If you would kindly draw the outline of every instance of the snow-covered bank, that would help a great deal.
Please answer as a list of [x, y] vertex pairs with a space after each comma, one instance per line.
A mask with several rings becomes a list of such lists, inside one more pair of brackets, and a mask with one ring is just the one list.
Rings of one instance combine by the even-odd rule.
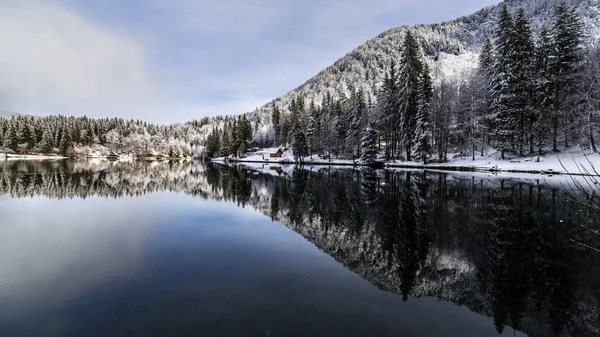
[[600, 169], [600, 154], [584, 151], [579, 148], [572, 148], [558, 153], [552, 153], [541, 156], [516, 157], [502, 160], [498, 152], [489, 153], [483, 156], [476, 156], [474, 161], [471, 157], [455, 157], [444, 163], [435, 163], [424, 165], [422, 163], [410, 162], [403, 162], [395, 161], [386, 163], [386, 167], [415, 168], [430, 169], [476, 171], [521, 173], [544, 174], [596, 175]]
[[[379, 161], [387, 168], [407, 168], [452, 171], [472, 171], [549, 174], [596, 175], [595, 171], [600, 171], [600, 154], [583, 151], [576, 147], [557, 153], [552, 153], [541, 156], [518, 157], [501, 160], [499, 152], [491, 152], [481, 156], [476, 156], [474, 161], [471, 157], [456, 156], [443, 163], [431, 163], [426, 165], [418, 162], [396, 161]], [[277, 152], [278, 148], [267, 148], [256, 152], [250, 153], [245, 157], [240, 158], [234, 157], [222, 157], [211, 159], [216, 162], [229, 162], [275, 164], [297, 164], [297, 162], [290, 150], [284, 151], [281, 157], [270, 157]], [[303, 165], [330, 165], [353, 166], [362, 166], [367, 165], [359, 160], [327, 159], [315, 155], [303, 159]]]
[[0, 154], [0, 160], [5, 160], [3, 159], [10, 160], [58, 160], [67, 159], [67, 157], [65, 157], [54, 155], [53, 156], [49, 155], [31, 155], [9, 154]]

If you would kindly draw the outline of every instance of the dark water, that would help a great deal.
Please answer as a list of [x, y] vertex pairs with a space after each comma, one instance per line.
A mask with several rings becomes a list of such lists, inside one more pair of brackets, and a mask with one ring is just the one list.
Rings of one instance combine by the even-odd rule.
[[600, 262], [597, 216], [569, 198], [579, 196], [566, 187], [566, 178], [522, 179], [475, 175], [333, 169], [264, 168], [260, 170], [193, 163], [2, 162], [0, 172], [0, 336], [452, 336], [593, 336], [599, 334]]

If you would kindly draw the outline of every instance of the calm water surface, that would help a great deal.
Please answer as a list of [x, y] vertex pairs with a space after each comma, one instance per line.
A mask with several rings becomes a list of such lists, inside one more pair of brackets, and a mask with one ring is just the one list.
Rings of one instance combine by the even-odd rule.
[[567, 198], [563, 180], [531, 177], [527, 180], [489, 176], [319, 168], [231, 167], [189, 162], [125, 163], [65, 162], [1, 162], [0, 172], [0, 336], [452, 336], [593, 336], [599, 334], [600, 254], [588, 247], [598, 247], [598, 218]]

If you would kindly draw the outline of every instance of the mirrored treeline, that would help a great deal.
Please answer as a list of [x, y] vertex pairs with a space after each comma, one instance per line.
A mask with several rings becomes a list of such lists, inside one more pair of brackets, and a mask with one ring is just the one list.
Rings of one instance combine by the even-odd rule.
[[207, 199], [226, 200], [257, 209], [270, 218], [292, 229], [353, 271], [381, 289], [399, 294], [404, 302], [416, 297], [433, 297], [467, 307], [472, 311], [493, 318], [497, 330], [516, 329], [532, 336], [592, 336], [599, 333], [598, 300], [600, 296], [600, 254], [592, 249], [598, 246], [599, 216], [589, 211], [572, 192], [559, 184], [549, 184], [543, 178], [526, 180], [478, 175], [449, 174], [426, 172], [360, 170], [328, 168], [274, 168], [267, 166], [258, 169], [181, 161], [119, 163], [82, 161], [29, 162], [8, 161], [0, 163], [0, 193], [14, 197], [84, 198], [96, 196], [118, 198], [162, 191], [176, 191]]

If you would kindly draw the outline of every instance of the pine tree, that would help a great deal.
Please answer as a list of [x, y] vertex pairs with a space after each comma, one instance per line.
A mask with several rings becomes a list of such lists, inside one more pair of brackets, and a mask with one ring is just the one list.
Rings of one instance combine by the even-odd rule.
[[220, 155], [220, 150], [221, 146], [219, 133], [217, 129], [215, 128], [214, 127], [211, 133], [207, 138], [206, 145], [206, 152], [207, 156], [212, 158], [221, 156]]
[[305, 134], [301, 128], [297, 126], [294, 131], [292, 147], [293, 154], [296, 162], [303, 163], [305, 157], [309, 155], [308, 151], [308, 147]]
[[533, 78], [534, 52], [533, 39], [529, 20], [526, 16], [525, 10], [522, 7], [518, 12], [515, 21], [515, 29], [513, 46], [514, 50], [513, 72], [514, 82], [511, 89], [514, 93], [514, 100], [513, 104], [516, 110], [517, 130], [517, 145], [520, 156], [524, 154], [525, 145], [528, 144], [531, 152], [533, 151], [533, 124], [534, 120], [533, 109], [531, 105], [533, 90]]
[[72, 144], [71, 137], [69, 132], [68, 127], [64, 127], [62, 133], [60, 141], [59, 146], [60, 153], [64, 156], [68, 155], [71, 148], [72, 148]]
[[28, 149], [32, 149], [36, 147], [38, 141], [36, 124], [34, 120], [30, 120], [30, 121], [28, 125], [29, 132], [28, 130], [29, 135], [28, 142]]
[[479, 69], [489, 73], [493, 72], [494, 62], [494, 48], [492, 43], [488, 36], [486, 37], [481, 53], [479, 57]]
[[483, 157], [484, 145], [485, 141], [484, 140], [485, 135], [490, 126], [491, 120], [490, 116], [492, 111], [493, 101], [493, 90], [492, 86], [494, 73], [495, 59], [495, 53], [493, 45], [490, 39], [486, 37], [482, 51], [479, 58], [478, 67], [474, 80], [477, 84], [477, 93], [478, 109], [480, 113], [481, 119], [477, 125], [484, 130], [480, 130], [481, 142], [481, 154]]
[[231, 142], [228, 130], [228, 124], [225, 124], [222, 137], [222, 145], [221, 154], [226, 157], [230, 155], [231, 155]]
[[40, 149], [42, 153], [47, 154], [52, 153], [54, 145], [52, 133], [49, 126], [46, 126], [44, 129], [41, 142]]
[[17, 136], [16, 124], [16, 120], [14, 117], [9, 123], [9, 124], [4, 140], [4, 147], [8, 148], [14, 151], [18, 151], [19, 140]]
[[[557, 139], [559, 119], [563, 121], [565, 147], [569, 146], [570, 127], [573, 120], [571, 107], [575, 105], [574, 99], [577, 88], [576, 84], [581, 70], [580, 66], [582, 42], [583, 38], [583, 27], [578, 15], [574, 8], [570, 8], [563, 0], [557, 7], [555, 13], [554, 23], [552, 31], [554, 55], [552, 62], [553, 66], [555, 110], [555, 114], [553, 122], [554, 142], [555, 144]], [[558, 148], [554, 143], [553, 147], [556, 152]]]
[[345, 142], [347, 135], [347, 131], [348, 125], [346, 116], [344, 113], [341, 102], [337, 101], [335, 104], [334, 113], [336, 121], [335, 128], [336, 135], [337, 141], [337, 149], [338, 157], [341, 152], [342, 155], [345, 151]]
[[361, 140], [361, 147], [363, 150], [361, 156], [361, 160], [366, 164], [371, 164], [375, 162], [377, 158], [378, 147], [377, 145], [379, 134], [375, 129], [370, 126], [366, 129]]
[[272, 113], [272, 120], [274, 131], [275, 143], [276, 147], [280, 142], [281, 132], [281, 114], [279, 109], [275, 103], [276, 102], [273, 102]]
[[[554, 102], [553, 75], [553, 71], [551, 61], [554, 53], [553, 46], [547, 27], [543, 26], [540, 32], [536, 47], [535, 58], [534, 85], [534, 92], [533, 99], [535, 119], [534, 124], [535, 146], [539, 154], [541, 155], [548, 139], [548, 135], [553, 128], [552, 127], [555, 123], [555, 117], [553, 106]], [[557, 152], [556, 141], [553, 141], [553, 150]]]
[[505, 151], [514, 146], [514, 140], [519, 124], [517, 110], [514, 105], [515, 99], [515, 87], [514, 66], [515, 55], [514, 48], [515, 36], [514, 26], [511, 14], [509, 13], [507, 5], [503, 5], [496, 33], [496, 58], [494, 66], [494, 73], [492, 87], [492, 92], [494, 96], [493, 103], [493, 108], [496, 117], [494, 121], [494, 126], [495, 136], [501, 151], [502, 160], [505, 158]]
[[433, 94], [433, 87], [428, 66], [424, 63], [419, 85], [417, 114], [416, 117], [414, 137], [413, 143], [415, 147], [415, 152], [418, 159], [422, 160], [424, 164], [427, 164], [427, 158], [430, 152], [431, 137], [430, 120], [430, 114], [431, 102]]
[[401, 54], [401, 65], [398, 77], [398, 96], [396, 100], [400, 108], [400, 123], [403, 145], [406, 152], [406, 160], [410, 162], [413, 142], [416, 117], [418, 108], [418, 99], [419, 85], [424, 63], [419, 43], [410, 30], [406, 33]]
[[360, 150], [358, 142], [363, 121], [363, 116], [366, 110], [366, 105], [364, 97], [364, 91], [361, 89], [353, 93], [350, 100], [349, 122], [346, 134], [346, 143], [349, 144], [350, 152], [351, 150], [353, 159], [355, 155], [355, 149], [359, 152], [356, 155], [360, 158]]
[[382, 87], [380, 89], [376, 107], [377, 113], [380, 117], [381, 121], [380, 122], [382, 127], [385, 131], [385, 139], [386, 147], [385, 149], [386, 159], [390, 159], [395, 157], [395, 153], [396, 141], [398, 137], [398, 127], [399, 121], [398, 117], [399, 110], [397, 102], [398, 93], [396, 65], [393, 59], [390, 65], [390, 69], [385, 75]]
[[306, 134], [309, 150], [310, 155], [312, 160], [312, 158], [313, 152], [315, 148], [315, 146], [318, 140], [317, 139], [317, 124], [316, 120], [314, 116], [310, 116], [308, 122], [307, 128], [306, 130]]

